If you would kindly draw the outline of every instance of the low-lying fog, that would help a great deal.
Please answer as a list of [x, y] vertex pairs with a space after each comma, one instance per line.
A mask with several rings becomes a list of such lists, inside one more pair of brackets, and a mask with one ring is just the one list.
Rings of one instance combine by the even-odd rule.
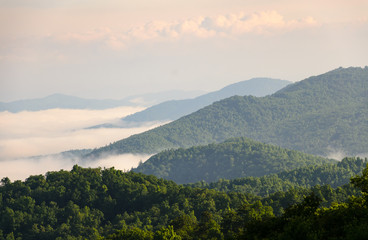
[[131, 128], [112, 128], [84, 129], [88, 127], [100, 124], [118, 122], [120, 118], [138, 111], [144, 110], [143, 108], [131, 107], [122, 107], [118, 108], [103, 110], [78, 110], [56, 109], [34, 112], [22, 112], [18, 113], [0, 112], [0, 179], [6, 176], [13, 180], [24, 179], [30, 175], [39, 174], [44, 174], [48, 171], [56, 171], [62, 169], [69, 170], [75, 164], [87, 167], [114, 167], [118, 169], [128, 170], [132, 167], [136, 167], [141, 160], [143, 162], [150, 157], [147, 155], [135, 155], [127, 154], [116, 156], [111, 156], [91, 162], [81, 162], [76, 159], [65, 159], [60, 156], [48, 156], [36, 158], [30, 158], [34, 156], [53, 154], [74, 149], [85, 149], [101, 147], [110, 143], [150, 129], [162, 124], [157, 123]]

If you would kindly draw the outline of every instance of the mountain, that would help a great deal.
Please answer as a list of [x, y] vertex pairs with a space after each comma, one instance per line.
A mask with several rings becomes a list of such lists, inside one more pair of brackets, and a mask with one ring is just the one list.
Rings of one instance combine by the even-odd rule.
[[368, 151], [368, 67], [363, 68], [340, 68], [318, 76], [314, 76], [288, 86], [272, 95], [259, 98], [251, 96], [236, 96], [219, 101], [170, 123], [143, 133], [134, 135], [93, 151], [87, 156], [96, 157], [103, 153], [156, 153], [165, 149], [184, 147], [220, 142], [232, 137], [246, 137], [266, 143], [270, 143], [283, 147], [308, 153], [325, 156], [336, 151], [342, 151], [347, 155], [357, 155]]
[[194, 112], [216, 101], [236, 95], [244, 96], [245, 95], [250, 95], [260, 97], [271, 94], [291, 83], [291, 82], [283, 80], [266, 78], [255, 78], [229, 85], [217, 91], [206, 94], [193, 99], [175, 100], [168, 101], [155, 105], [144, 110], [125, 117], [121, 120], [128, 124], [132, 122], [145, 122], [158, 121], [175, 120], [181, 117]]
[[43, 98], [22, 100], [5, 103], [0, 101], [0, 111], [18, 112], [23, 111], [38, 111], [56, 108], [69, 109], [93, 109], [97, 110], [104, 109], [113, 108], [121, 106], [148, 106], [172, 99], [181, 99], [200, 95], [204, 92], [198, 91], [187, 92], [185, 91], [173, 90], [175, 91], [169, 91], [157, 93], [153, 93], [131, 96], [120, 100], [106, 99], [101, 100], [95, 99], [86, 99], [68, 95], [60, 94], [54, 94]]
[[309, 188], [315, 186], [329, 185], [333, 188], [335, 188], [348, 184], [351, 177], [361, 174], [367, 165], [368, 159], [356, 158], [348, 158], [348, 157], [339, 162], [325, 163], [321, 165], [311, 165], [290, 170], [283, 171], [275, 174], [270, 174], [259, 177], [248, 177], [232, 179], [221, 179], [215, 182], [208, 183], [203, 181], [191, 184], [186, 184], [187, 186], [213, 189], [218, 191], [250, 193], [255, 195], [264, 196], [277, 192], [283, 191], [287, 191], [292, 188]]
[[319, 165], [333, 161], [327, 159], [275, 146], [254, 141], [250, 139], [242, 138], [231, 139], [219, 144], [212, 144], [204, 146], [198, 146], [185, 149], [167, 150], [159, 153], [151, 157], [144, 163], [140, 165], [133, 171], [168, 179], [180, 184], [200, 181], [213, 182], [222, 179], [231, 179], [250, 176], [257, 177], [309, 165]]

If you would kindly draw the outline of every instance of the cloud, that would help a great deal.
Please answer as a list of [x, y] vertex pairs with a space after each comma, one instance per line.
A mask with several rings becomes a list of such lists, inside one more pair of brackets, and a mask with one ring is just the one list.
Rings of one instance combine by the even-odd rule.
[[152, 21], [140, 26], [134, 27], [126, 31], [114, 32], [108, 28], [102, 29], [96, 29], [92, 31], [88, 31], [81, 33], [69, 33], [61, 35], [53, 36], [55, 40], [65, 43], [72, 41], [76, 41], [82, 43], [88, 43], [99, 42], [106, 46], [116, 50], [120, 50], [124, 49], [131, 44], [141, 41], [170, 41], [189, 37], [198, 38], [227, 37], [232, 37], [247, 34], [276, 34], [297, 29], [314, 27], [320, 25], [314, 18], [309, 16], [302, 19], [295, 19], [287, 20], [279, 13], [275, 11], [263, 11], [250, 14], [241, 13], [235, 14], [220, 15], [213, 17], [209, 16], [186, 19], [179, 21]]
[[[344, 150], [339, 148], [335, 148], [331, 146], [330, 146], [327, 148], [328, 152], [326, 156], [328, 158], [333, 159], [339, 161], [340, 161], [346, 157], [353, 157], [345, 152]], [[368, 153], [358, 153], [360, 154], [356, 154], [354, 157], [366, 158], [368, 157]]]
[[11, 179], [12, 181], [17, 180], [24, 180], [31, 175], [35, 175], [44, 174], [50, 171], [58, 171], [62, 169], [67, 170], [71, 170], [74, 165], [77, 164], [82, 167], [103, 168], [109, 168], [113, 167], [121, 170], [128, 171], [132, 168], [138, 166], [140, 162], [146, 161], [151, 155], [141, 155], [127, 154], [118, 155], [110, 156], [93, 161], [83, 161], [76, 159], [65, 158], [60, 155], [40, 157], [36, 159], [34, 158], [25, 158], [14, 160], [9, 160], [0, 162], [0, 179], [7, 177]]
[[109, 168], [113, 167], [117, 169], [123, 170], [127, 171], [138, 166], [139, 164], [144, 162], [149, 159], [152, 155], [140, 154], [122, 154], [118, 155], [110, 155], [99, 159], [94, 161], [89, 161], [81, 163], [81, 166], [88, 167], [94, 167], [92, 168], [101, 167]]
[[103, 110], [80, 110], [56, 109], [34, 112], [22, 112], [18, 113], [0, 112], [0, 161], [37, 155], [51, 154], [72, 149], [96, 148], [147, 130], [160, 125], [158, 123], [131, 128], [111, 129], [84, 129], [88, 127], [108, 122], [113, 123], [119, 121], [120, 118], [141, 110], [144, 108], [126, 107]]

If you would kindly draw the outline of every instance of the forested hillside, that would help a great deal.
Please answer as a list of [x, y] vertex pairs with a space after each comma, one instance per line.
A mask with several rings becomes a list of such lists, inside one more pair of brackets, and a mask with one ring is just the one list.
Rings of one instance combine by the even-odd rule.
[[137, 167], [134, 171], [153, 175], [180, 183], [191, 183], [203, 180], [207, 182], [214, 182], [221, 178], [226, 179], [231, 179], [250, 176], [256, 177], [309, 165], [321, 165], [321, 164], [334, 161], [308, 154], [254, 141], [246, 138], [234, 138], [218, 144], [213, 144], [202, 146], [193, 147], [186, 149], [167, 150], [153, 156], [144, 163]]
[[184, 147], [220, 142], [232, 137], [247, 137], [255, 140], [309, 153], [326, 156], [336, 150], [344, 151], [348, 155], [354, 155], [367, 152], [368, 145], [368, 67], [363, 68], [340, 68], [324, 74], [306, 79], [291, 85], [270, 96], [259, 98], [248, 96], [241, 97], [237, 96], [219, 101], [192, 114], [188, 115], [168, 124], [143, 133], [132, 136], [96, 150], [91, 153], [88, 157], [96, 157], [103, 153], [156, 153], [165, 149]]
[[[0, 239], [162, 239], [203, 239], [294, 239], [301, 233], [306, 235], [301, 239], [364, 239], [367, 233], [364, 228], [368, 223], [367, 197], [368, 181], [368, 168], [364, 170], [362, 177], [354, 177], [351, 182], [363, 191], [362, 198], [359, 190], [350, 185], [333, 189], [329, 186], [316, 186], [311, 190], [303, 188], [292, 188], [285, 192], [277, 192], [264, 198], [250, 194], [226, 192], [182, 186], [166, 180], [133, 172], [125, 173], [114, 168], [101, 170], [74, 166], [71, 171], [49, 172], [45, 175], [31, 176], [24, 181], [11, 182], [8, 178], [1, 179], [0, 194]], [[344, 164], [345, 168], [352, 165]], [[348, 198], [353, 194], [357, 197]]]
[[333, 189], [349, 183], [350, 178], [358, 174], [360, 174], [367, 164], [367, 159], [355, 158], [344, 158], [341, 162], [335, 163], [326, 163], [318, 166], [312, 165], [291, 170], [282, 171], [276, 174], [271, 174], [260, 177], [251, 177], [237, 178], [232, 180], [228, 179], [221, 179], [215, 182], [208, 182], [202, 181], [188, 185], [188, 186], [212, 189], [219, 191], [250, 193], [255, 195], [264, 196], [277, 192], [284, 191], [294, 188], [310, 188], [319, 185], [330, 185]]

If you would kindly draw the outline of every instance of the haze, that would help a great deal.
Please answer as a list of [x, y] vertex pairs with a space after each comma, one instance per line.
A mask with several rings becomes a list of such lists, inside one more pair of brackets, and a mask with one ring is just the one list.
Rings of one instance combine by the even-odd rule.
[[368, 21], [367, 17], [368, 2], [364, 0], [327, 0], [323, 1], [311, 0], [294, 1], [290, 0], [240, 0], [228, 1], [222, 0], [180, 1], [156, 0], [121, 1], [113, 0], [100, 1], [68, 0], [2, 0], [0, 4], [0, 101], [7, 101], [45, 96], [57, 92], [83, 97], [100, 98], [119, 98], [138, 93], [176, 89], [213, 91], [231, 83], [256, 77], [270, 77], [296, 81], [342, 66], [365, 66], [368, 61]]

